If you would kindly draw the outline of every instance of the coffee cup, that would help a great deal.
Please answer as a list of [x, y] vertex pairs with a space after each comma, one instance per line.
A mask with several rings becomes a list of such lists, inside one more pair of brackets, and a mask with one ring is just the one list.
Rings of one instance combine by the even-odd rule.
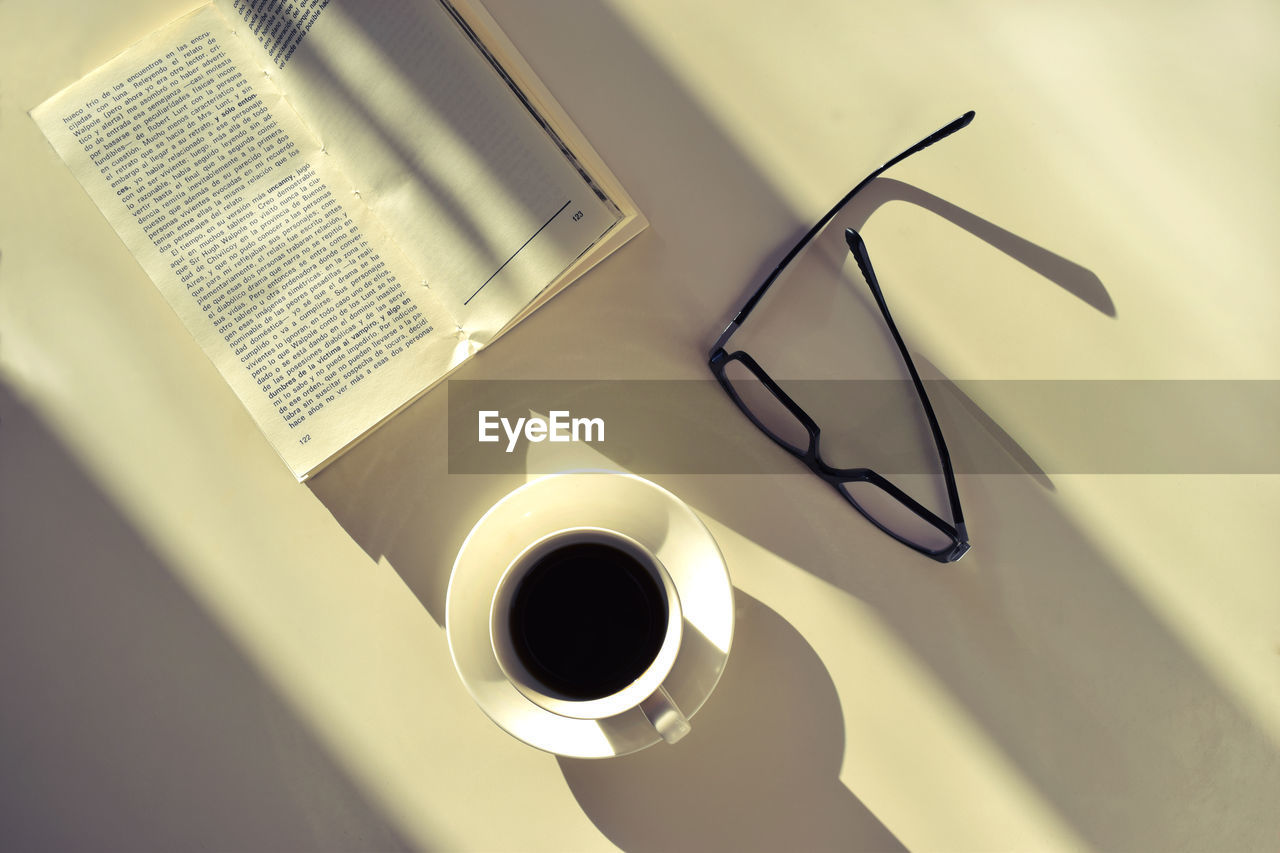
[[672, 670], [681, 646], [683, 619], [679, 596], [669, 573], [655, 554], [632, 538], [617, 531], [594, 527], [575, 527], [555, 531], [530, 544], [511, 561], [498, 582], [490, 607], [489, 634], [496, 662], [513, 687], [533, 704], [559, 716], [583, 720], [602, 720], [639, 708], [662, 739], [672, 744], [690, 731], [690, 724], [663, 684]]

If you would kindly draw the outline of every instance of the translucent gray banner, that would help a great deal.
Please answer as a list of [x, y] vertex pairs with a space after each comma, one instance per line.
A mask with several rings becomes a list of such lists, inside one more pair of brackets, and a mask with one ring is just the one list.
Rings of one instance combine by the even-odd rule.
[[[960, 381], [930, 380], [925, 385], [941, 422], [957, 474], [1280, 474], [1280, 380], [1020, 380]], [[450, 474], [550, 473], [580, 460], [586, 466], [601, 456], [638, 474], [805, 474], [803, 466], [752, 424], [714, 379], [674, 381], [660, 380], [448, 381]], [[936, 460], [916, 394], [909, 382], [884, 380], [796, 380], [780, 384], [819, 424], [821, 458], [838, 468], [870, 467], [884, 475], [936, 473]], [[782, 436], [798, 434], [793, 421], [769, 424]], [[763, 418], [792, 419], [777, 405]], [[795, 443], [808, 444], [803, 429]], [[743, 396], [760, 397], [745, 387]]]

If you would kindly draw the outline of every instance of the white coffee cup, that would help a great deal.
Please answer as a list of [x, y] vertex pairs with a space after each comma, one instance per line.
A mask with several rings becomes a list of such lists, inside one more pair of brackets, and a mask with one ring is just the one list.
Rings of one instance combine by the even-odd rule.
[[558, 530], [533, 542], [512, 560], [499, 581], [490, 605], [489, 632], [494, 655], [504, 675], [522, 695], [537, 706], [564, 717], [600, 721], [638, 707], [664, 741], [674, 743], [690, 731], [690, 724], [663, 685], [681, 647], [683, 619], [678, 592], [662, 562], [639, 542], [617, 531], [590, 526]]

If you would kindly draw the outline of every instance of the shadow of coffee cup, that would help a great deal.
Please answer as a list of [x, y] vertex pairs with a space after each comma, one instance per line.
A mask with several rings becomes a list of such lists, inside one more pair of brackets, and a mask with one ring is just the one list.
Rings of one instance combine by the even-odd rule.
[[596, 527], [575, 527], [555, 531], [535, 541], [513, 559], [500, 578], [490, 606], [489, 631], [494, 656], [511, 685], [533, 704], [554, 714], [580, 720], [604, 720], [639, 710], [665, 742], [674, 743], [690, 731], [690, 724], [664, 684], [671, 673], [681, 647], [684, 621], [676, 585], [658, 557], [636, 540], [617, 531]]

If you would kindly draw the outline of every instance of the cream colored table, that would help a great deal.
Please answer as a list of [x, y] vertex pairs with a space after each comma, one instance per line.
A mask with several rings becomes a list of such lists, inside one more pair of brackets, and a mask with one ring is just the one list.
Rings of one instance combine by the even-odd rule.
[[[507, 737], [474, 705], [453, 671], [442, 624], [449, 563], [473, 521], [522, 477], [449, 475], [444, 457], [446, 394], [431, 393], [305, 487], [296, 484], [25, 112], [191, 4], [9, 1], [0, 6], [0, 187], [0, 767], [0, 846], [6, 849], [867, 850], [1274, 850], [1280, 835], [1280, 584], [1274, 536], [1280, 481], [1274, 474], [1050, 474], [1052, 489], [1029, 477], [962, 477], [975, 551], [953, 567], [918, 559], [858, 521], [814, 477], [657, 476], [701, 514], [725, 551], [738, 594], [738, 634], [727, 674], [684, 742], [607, 762], [560, 761]], [[771, 257], [874, 164], [969, 108], [979, 113], [972, 127], [893, 172], [902, 196], [914, 187], [1093, 276], [1111, 310], [935, 212], [942, 204], [885, 203], [865, 229], [897, 280], [934, 286], [894, 292], [893, 305], [914, 348], [951, 379], [1280, 380], [1278, 87], [1280, 10], [1274, 3], [946, 3], [498, 2], [489, 7], [648, 213], [653, 228], [468, 365], [464, 378], [696, 378], [728, 311]], [[1054, 450], [997, 391], [981, 406], [1034, 456]], [[1275, 423], [1224, 426], [1222, 442], [1274, 442]], [[1099, 410], [1081, 428], [1125, 430]]]

